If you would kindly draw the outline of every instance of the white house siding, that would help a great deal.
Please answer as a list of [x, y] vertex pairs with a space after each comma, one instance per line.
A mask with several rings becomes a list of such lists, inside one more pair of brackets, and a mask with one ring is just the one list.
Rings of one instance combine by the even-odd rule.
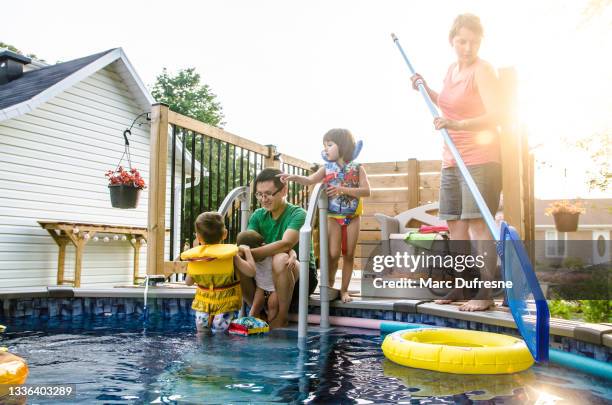
[[[0, 290], [13, 287], [56, 285], [58, 247], [47, 233], [37, 224], [37, 220], [78, 221], [147, 227], [147, 188], [142, 192], [138, 208], [131, 211], [111, 208], [105, 171], [115, 168], [124, 150], [122, 133], [143, 110], [136, 102], [125, 84], [110, 65], [57, 96], [30, 113], [0, 123]], [[81, 281], [82, 287], [105, 286], [130, 283], [133, 261], [133, 250], [128, 242], [112, 242], [90, 241], [85, 248]], [[149, 125], [135, 126], [130, 137], [132, 163], [148, 181], [149, 173]], [[66, 259], [66, 278], [72, 278], [74, 267], [74, 249], [69, 246]], [[144, 273], [146, 266], [146, 246], [141, 251], [140, 271]]]

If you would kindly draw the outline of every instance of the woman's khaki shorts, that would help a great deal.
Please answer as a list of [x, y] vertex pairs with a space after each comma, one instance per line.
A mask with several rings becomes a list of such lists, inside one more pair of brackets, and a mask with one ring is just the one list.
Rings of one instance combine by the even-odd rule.
[[[482, 218], [480, 211], [473, 197], [458, 168], [458, 167], [442, 168], [440, 191], [440, 197], [439, 218], [443, 220], [461, 220]], [[491, 162], [482, 164], [467, 166], [491, 213], [494, 217], [498, 209], [502, 184], [501, 171], [501, 165], [498, 163]]]

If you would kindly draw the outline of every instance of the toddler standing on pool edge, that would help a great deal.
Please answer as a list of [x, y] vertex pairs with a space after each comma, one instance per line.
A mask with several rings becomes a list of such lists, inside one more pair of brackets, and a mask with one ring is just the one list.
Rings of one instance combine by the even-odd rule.
[[241, 248], [244, 258], [238, 255], [239, 247], [233, 244], [222, 244], [223, 240], [227, 237], [227, 233], [222, 216], [216, 212], [207, 212], [199, 215], [195, 222], [195, 227], [197, 239], [200, 245], [181, 253], [181, 259], [188, 262], [186, 284], [190, 286], [195, 284], [197, 287], [192, 307], [196, 312], [196, 326], [198, 331], [210, 329], [213, 333], [227, 330], [232, 319], [237, 318], [242, 305], [242, 291], [240, 287], [240, 280], [236, 269], [247, 274], [255, 273], [255, 264], [250, 250]]
[[303, 185], [309, 185], [321, 182], [326, 183], [326, 192], [329, 198], [328, 213], [329, 253], [329, 286], [333, 287], [338, 266], [340, 255], [343, 259], [342, 280], [340, 292], [340, 297], [343, 302], [348, 302], [352, 300], [349, 294], [348, 289], [353, 271], [354, 255], [360, 229], [360, 217], [362, 210], [362, 197], [370, 197], [370, 187], [366, 172], [361, 164], [354, 162], [362, 146], [357, 144], [351, 132], [346, 129], [332, 129], [325, 134], [323, 140], [324, 150], [322, 156], [327, 163], [309, 177], [284, 174], [280, 175], [282, 182], [294, 181]]

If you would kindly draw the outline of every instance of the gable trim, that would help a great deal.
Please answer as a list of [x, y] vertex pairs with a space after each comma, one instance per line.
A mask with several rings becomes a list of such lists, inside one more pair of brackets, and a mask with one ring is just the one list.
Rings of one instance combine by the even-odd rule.
[[119, 71], [119, 74], [131, 90], [137, 90], [135, 97], [140, 106], [148, 112], [151, 106], [155, 101], [149, 93], [121, 48], [116, 48], [75, 72], [56, 84], [50, 87], [28, 100], [14, 105], [0, 111], [0, 121], [6, 120], [29, 113], [44, 103], [83, 80], [116, 61], [120, 59], [125, 70]]

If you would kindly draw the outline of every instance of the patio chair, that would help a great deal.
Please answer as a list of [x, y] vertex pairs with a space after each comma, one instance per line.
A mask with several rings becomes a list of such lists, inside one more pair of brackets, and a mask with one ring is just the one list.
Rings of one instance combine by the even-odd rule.
[[381, 228], [381, 253], [385, 255], [390, 253], [390, 240], [397, 239], [403, 240], [408, 232], [413, 231], [417, 231], [420, 225], [442, 226], [446, 226], [446, 221], [441, 220], [435, 215], [430, 213], [439, 210], [439, 202], [434, 202], [407, 210], [393, 217], [388, 216], [380, 213], [375, 214], [375, 218], [379, 221]]

